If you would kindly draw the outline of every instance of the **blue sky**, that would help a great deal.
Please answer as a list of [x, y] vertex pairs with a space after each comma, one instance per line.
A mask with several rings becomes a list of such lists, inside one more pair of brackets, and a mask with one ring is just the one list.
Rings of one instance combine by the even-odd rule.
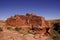
[[7, 18], [16, 14], [20, 14], [25, 15], [27, 13], [34, 13], [39, 16], [43, 16], [47, 19], [56, 19], [60, 18], [60, 0], [0, 0], [0, 20], [3, 20]]

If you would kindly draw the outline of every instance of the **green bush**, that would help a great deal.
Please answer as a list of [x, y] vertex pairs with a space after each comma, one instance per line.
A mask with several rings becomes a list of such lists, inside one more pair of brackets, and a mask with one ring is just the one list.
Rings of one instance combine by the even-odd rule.
[[60, 40], [60, 35], [56, 30], [55, 32], [54, 28], [55, 27], [51, 28], [51, 32], [50, 33], [51, 37], [55, 40]]
[[0, 26], [0, 31], [4, 31], [3, 30]]
[[18, 27], [15, 28], [16, 31], [20, 31], [22, 29]]
[[12, 28], [11, 27], [7, 27], [8, 30], [12, 30]]

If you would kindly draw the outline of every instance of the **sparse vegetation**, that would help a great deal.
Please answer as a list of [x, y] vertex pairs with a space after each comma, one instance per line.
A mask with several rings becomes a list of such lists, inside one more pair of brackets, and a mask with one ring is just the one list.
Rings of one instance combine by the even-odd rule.
[[16, 31], [19, 31], [23, 28], [18, 27], [15, 28]]
[[50, 34], [51, 38], [53, 38], [55, 40], [60, 40], [60, 35], [56, 30], [55, 32], [54, 28], [55, 27], [51, 28], [51, 33], [50, 31], [51, 36]]
[[55, 40], [60, 40], [60, 19], [57, 19], [53, 20], [49, 20], [52, 24], [53, 22], [53, 27], [51, 29], [51, 33], [50, 31], [51, 37]]
[[48, 37], [47, 40], [54, 40], [50, 37]]
[[12, 28], [11, 27], [7, 27], [8, 30], [12, 30]]
[[24, 31], [19, 32], [22, 33], [24, 35], [28, 34], [28, 32]]
[[22, 32], [22, 30], [19, 32], [25, 35], [28, 34], [34, 34], [33, 30], [25, 31], [24, 29]]
[[5, 23], [7, 21], [3, 20], [0, 20], [0, 22]]
[[49, 20], [50, 22], [55, 23], [60, 23], [60, 19], [57, 19], [53, 20]]
[[33, 34], [35, 33], [33, 32], [35, 31], [31, 30], [29, 31], [28, 32], [28, 33]]
[[53, 30], [51, 33], [51, 37], [55, 40], [60, 40], [60, 34], [59, 34], [55, 31]]

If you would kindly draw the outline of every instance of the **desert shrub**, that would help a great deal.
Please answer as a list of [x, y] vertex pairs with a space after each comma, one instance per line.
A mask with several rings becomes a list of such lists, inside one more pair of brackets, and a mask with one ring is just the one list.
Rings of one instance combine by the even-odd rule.
[[4, 31], [3, 30], [0, 26], [0, 31]]
[[31, 30], [28, 31], [22, 30], [19, 32], [22, 33], [24, 35], [29, 34], [33, 34], [33, 31]]
[[28, 34], [28, 32], [24, 31], [20, 31], [20, 33], [22, 33], [24, 35]]
[[33, 34], [34, 34], [34, 31], [33, 30], [29, 30], [28, 33]]
[[53, 29], [59, 33], [60, 33], [60, 23], [55, 23], [53, 26], [55, 27]]
[[8, 30], [12, 30], [12, 28], [11, 27], [7, 27]]
[[55, 29], [54, 30], [55, 26], [51, 28], [51, 32], [50, 33], [51, 37], [55, 40], [60, 40], [60, 35]]
[[23, 28], [16, 27], [15, 30], [18, 31], [19, 31]]

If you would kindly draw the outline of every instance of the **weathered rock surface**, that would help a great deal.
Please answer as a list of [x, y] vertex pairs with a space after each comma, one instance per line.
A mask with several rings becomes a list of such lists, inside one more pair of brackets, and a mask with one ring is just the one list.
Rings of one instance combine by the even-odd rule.
[[[25, 28], [26, 30], [28, 29], [31, 29], [37, 32], [35, 32], [41, 34], [49, 33], [51, 27], [52, 27], [51, 24], [49, 21], [45, 20], [45, 18], [43, 16], [38, 16], [34, 14], [29, 14], [27, 13], [26, 15], [16, 15], [9, 18], [6, 20], [6, 24], [7, 26], [13, 26], [13, 27], [21, 27], [21, 28]], [[26, 28], [28, 28], [26, 29]]]
[[15, 26], [26, 26], [24, 25], [31, 26], [38, 26], [39, 27], [40, 25], [41, 28], [46, 27], [52, 26], [48, 24], [50, 23], [49, 22], [45, 20], [45, 18], [41, 16], [39, 16], [32, 14], [27, 14], [25, 15], [16, 15], [11, 17], [6, 20], [6, 25]]
[[[8, 17], [5, 23], [1, 23], [0, 21], [0, 25], [3, 29], [2, 33], [1, 31], [0, 34], [0, 40], [45, 40], [49, 37], [49, 33], [51, 28], [52, 27], [50, 22], [46, 20], [45, 19], [43, 16], [38, 16], [34, 14], [28, 14], [28, 13], [25, 15], [16, 15], [9, 18]], [[5, 29], [8, 27], [14, 27], [12, 28], [19, 27], [23, 29], [19, 31], [19, 32], [14, 29], [13, 30], [7, 29], [9, 30]], [[32, 29], [33, 33], [31, 35], [29, 31], [31, 31]], [[25, 33], [25, 32], [29, 32], [28, 34], [24, 35]], [[24, 31], [24, 33], [19, 33], [22, 32], [23, 32]], [[3, 24], [3, 25], [2, 26], [2, 24]], [[5, 26], [5, 27], [4, 28], [4, 26]]]
[[49, 37], [47, 36], [42, 36], [41, 34], [41, 36], [38, 34], [32, 35], [34, 34], [27, 34], [25, 35], [20, 33], [16, 31], [4, 29], [3, 32], [0, 32], [0, 40], [45, 40]]

